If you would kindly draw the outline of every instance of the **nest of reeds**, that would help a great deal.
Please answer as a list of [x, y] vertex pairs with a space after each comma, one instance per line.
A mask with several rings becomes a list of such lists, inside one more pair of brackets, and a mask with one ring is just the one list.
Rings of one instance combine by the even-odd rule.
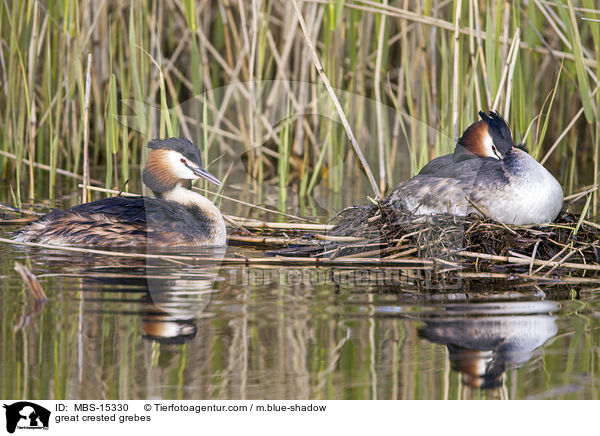
[[[288, 247], [271, 253], [276, 255], [290, 257], [313, 257], [325, 259], [353, 258], [408, 259], [413, 258], [435, 260], [444, 265], [471, 266], [478, 270], [494, 272], [506, 272], [508, 266], [513, 271], [535, 273], [543, 270], [544, 276], [555, 270], [562, 271], [571, 269], [600, 271], [600, 225], [563, 211], [554, 222], [546, 225], [518, 226], [509, 226], [475, 214], [465, 217], [450, 215], [418, 216], [396, 209], [373, 205], [345, 209], [332, 221], [333, 225], [327, 232], [305, 234], [302, 238], [290, 239]], [[285, 235], [289, 237], [289, 230]]]

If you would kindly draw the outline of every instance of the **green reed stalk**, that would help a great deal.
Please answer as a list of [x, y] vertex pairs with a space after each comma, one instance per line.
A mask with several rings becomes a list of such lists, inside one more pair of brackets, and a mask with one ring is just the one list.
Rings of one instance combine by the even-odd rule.
[[[259, 81], [275, 79], [308, 82], [319, 82], [297, 25], [296, 11], [286, 2], [262, 1], [244, 2], [208, 0], [201, 8], [192, 0], [173, 2], [66, 2], [25, 0], [0, 4], [0, 104], [7, 109], [0, 116], [0, 150], [16, 155], [16, 159], [0, 158], [5, 184], [0, 185], [0, 196], [8, 199], [11, 185], [17, 202], [33, 194], [54, 197], [59, 186], [69, 187], [59, 169], [80, 173], [84, 79], [82, 60], [89, 51], [94, 57], [89, 139], [91, 168], [105, 167], [104, 182], [114, 187], [130, 179], [139, 185], [139, 173], [130, 173], [143, 159], [145, 141], [156, 135], [182, 134], [205, 138], [205, 127], [211, 142], [203, 154], [207, 161], [226, 153], [225, 163], [253, 146], [251, 171], [259, 191], [268, 163], [261, 147], [271, 134], [274, 109]], [[306, 0], [302, 6], [310, 34], [331, 84], [341, 96], [356, 93], [362, 98], [381, 100], [384, 111], [376, 117], [373, 109], [353, 98], [341, 97], [342, 107], [371, 166], [377, 162], [389, 186], [409, 176], [398, 169], [406, 159], [413, 174], [433, 157], [452, 151], [453, 124], [458, 123], [458, 133], [477, 118], [477, 110], [488, 109], [496, 95], [502, 112], [510, 113], [509, 121], [517, 141], [534, 117], [542, 112], [536, 135], [527, 140], [534, 156], [543, 156], [581, 109], [582, 116], [554, 148], [546, 163], [568, 191], [597, 178], [600, 159], [597, 143], [599, 96], [592, 93], [600, 79], [600, 25], [582, 18], [598, 19], [600, 12], [594, 0], [571, 1], [532, 1], [525, 4], [463, 0], [460, 16], [455, 16], [457, 2], [427, 1], [415, 4], [380, 0]], [[339, 126], [314, 114], [289, 129], [291, 143], [281, 144], [281, 130], [273, 134], [276, 148], [291, 146], [302, 164], [297, 190], [300, 196], [315, 190], [320, 179], [331, 190], [341, 190], [347, 180], [361, 180], [361, 168], [349, 157], [347, 140]], [[305, 112], [332, 115], [331, 101], [312, 88], [300, 105]], [[506, 89], [499, 89], [511, 38], [519, 28], [522, 39], [506, 77]], [[185, 103], [204, 91], [207, 95], [208, 125], [202, 128], [200, 106]], [[49, 164], [47, 188], [39, 182], [34, 163]], [[291, 183], [289, 171], [277, 165], [275, 184]], [[454, 60], [458, 58], [459, 86], [452, 86]], [[458, 50], [454, 50], [455, 19], [460, 18]], [[297, 110], [298, 94], [292, 98], [282, 104]], [[590, 207], [595, 213], [600, 205], [595, 196]], [[240, 84], [234, 92], [218, 87]], [[394, 111], [395, 120], [388, 119], [386, 107]], [[458, 103], [458, 115], [453, 121], [453, 106]], [[246, 82], [252, 78], [258, 80], [252, 88]], [[402, 139], [406, 131], [409, 152]], [[23, 166], [25, 157], [33, 163]], [[220, 172], [228, 165], [218, 164]]]
[[291, 150], [291, 126], [293, 122], [293, 118], [291, 112], [291, 104], [288, 105], [288, 116], [284, 119], [282, 127], [279, 134], [278, 165], [278, 180], [279, 192], [280, 210], [285, 212], [286, 208], [287, 194], [287, 189], [289, 182], [289, 177]]

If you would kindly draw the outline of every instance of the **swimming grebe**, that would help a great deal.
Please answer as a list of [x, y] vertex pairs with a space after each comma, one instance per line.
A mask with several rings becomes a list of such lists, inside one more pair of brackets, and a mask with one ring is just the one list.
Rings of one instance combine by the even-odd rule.
[[203, 167], [199, 150], [191, 141], [181, 138], [153, 139], [147, 144], [150, 151], [142, 176], [143, 183], [153, 191], [156, 198], [144, 197], [113, 197], [78, 205], [67, 210], [56, 210], [29, 224], [14, 235], [16, 240], [59, 245], [134, 246], [143, 244], [165, 246], [224, 246], [226, 242], [226, 230], [223, 218], [219, 210], [210, 200], [191, 190], [191, 181], [202, 177], [218, 185], [222, 184]]
[[402, 183], [385, 199], [384, 204], [409, 211], [418, 215], [449, 213], [460, 216], [465, 216], [477, 210], [474, 206], [498, 221], [508, 224], [522, 225], [549, 222], [556, 218], [562, 208], [563, 192], [558, 181], [541, 165], [525, 151], [515, 146], [509, 126], [501, 116], [492, 111], [488, 114], [479, 111], [481, 119], [468, 127], [456, 145], [454, 153], [435, 158], [422, 168], [418, 175]]

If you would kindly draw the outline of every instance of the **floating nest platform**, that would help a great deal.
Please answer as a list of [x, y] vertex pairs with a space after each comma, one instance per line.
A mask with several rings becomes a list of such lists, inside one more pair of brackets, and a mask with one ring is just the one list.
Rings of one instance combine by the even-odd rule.
[[[451, 273], [474, 278], [515, 278], [551, 281], [558, 283], [600, 283], [600, 224], [563, 211], [552, 224], [529, 226], [506, 225], [475, 214], [465, 217], [450, 215], [417, 216], [396, 209], [373, 205], [346, 208], [327, 225], [302, 222], [267, 222], [232, 216], [224, 216], [233, 230], [228, 239], [228, 244], [254, 247], [258, 250], [236, 251], [233, 246], [224, 257], [194, 259], [194, 255], [158, 255], [101, 250], [77, 247], [65, 247], [23, 242], [0, 238], [1, 243], [114, 256], [148, 258], [155, 257], [181, 262], [198, 260], [217, 265], [240, 265], [269, 268], [287, 266], [316, 267], [379, 268], [421, 269], [440, 274]], [[0, 225], [19, 225], [36, 217], [13, 219], [14, 208], [10, 207], [10, 216], [0, 217]]]
[[308, 226], [290, 224], [239, 222], [240, 228], [231, 238], [234, 243], [280, 247], [267, 253], [273, 256], [289, 259], [309, 258], [327, 263], [337, 260], [353, 260], [358, 263], [362, 260], [367, 266], [370, 259], [379, 261], [373, 263], [405, 263], [432, 262], [438, 271], [460, 270], [503, 274], [516, 273], [522, 276], [550, 279], [574, 274], [581, 279], [587, 277], [594, 282], [600, 271], [600, 225], [563, 211], [553, 223], [541, 226], [518, 226], [506, 225], [475, 214], [465, 217], [450, 215], [417, 216], [394, 209], [373, 206], [345, 208], [328, 226]]

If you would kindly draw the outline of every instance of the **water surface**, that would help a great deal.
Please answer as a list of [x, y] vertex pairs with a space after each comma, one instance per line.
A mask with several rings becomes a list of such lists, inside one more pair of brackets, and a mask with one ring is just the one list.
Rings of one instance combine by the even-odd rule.
[[[600, 395], [600, 293], [594, 286], [521, 283], [513, 280], [488, 280], [451, 277], [438, 282], [420, 270], [408, 270], [222, 267], [200, 261], [187, 265], [159, 259], [145, 260], [2, 245], [0, 297], [1, 328], [0, 391], [1, 398], [56, 399], [381, 399], [556, 398], [598, 399]], [[15, 260], [27, 265], [38, 277], [48, 296], [48, 302], [39, 310], [13, 268]], [[228, 247], [226, 256], [259, 254], [247, 248]], [[203, 252], [202, 256], [219, 257], [223, 252]]]

